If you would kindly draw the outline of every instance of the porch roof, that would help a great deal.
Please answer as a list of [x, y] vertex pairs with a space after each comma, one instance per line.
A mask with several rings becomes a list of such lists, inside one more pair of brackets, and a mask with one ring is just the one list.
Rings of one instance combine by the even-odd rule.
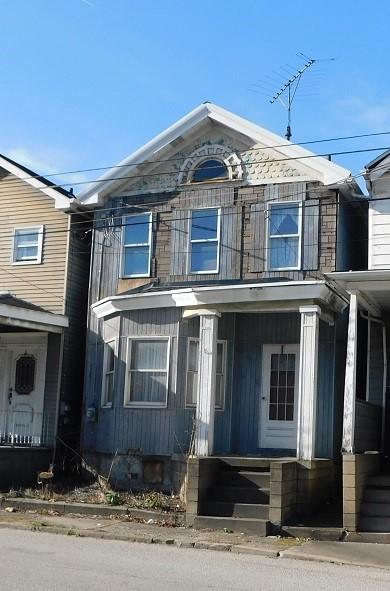
[[211, 306], [223, 311], [298, 311], [300, 306], [310, 304], [318, 304], [332, 310], [338, 310], [345, 306], [345, 302], [325, 280], [309, 280], [305, 281], [296, 281], [264, 282], [237, 284], [205, 286], [197, 286], [156, 291], [140, 292], [109, 296], [90, 306], [99, 319], [122, 311], [169, 307], [192, 308]]
[[358, 292], [360, 303], [371, 313], [377, 316], [381, 316], [381, 311], [385, 311], [390, 310], [390, 270], [366, 270], [362, 271], [334, 272], [326, 275], [327, 279], [336, 282], [336, 284], [347, 292]]
[[30, 303], [15, 297], [10, 294], [0, 294], [0, 326], [2, 325], [20, 328], [24, 328], [41, 331], [60, 333], [64, 328], [68, 326], [68, 319], [66, 316], [52, 313]]

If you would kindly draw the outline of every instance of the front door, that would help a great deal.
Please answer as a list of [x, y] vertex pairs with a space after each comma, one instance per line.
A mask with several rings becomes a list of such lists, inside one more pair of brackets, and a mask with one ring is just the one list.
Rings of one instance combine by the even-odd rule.
[[297, 442], [297, 419], [298, 397], [299, 363], [299, 345], [264, 345], [262, 359], [262, 385], [260, 403], [259, 447], [264, 448], [296, 450]]
[[0, 425], [2, 442], [11, 444], [28, 445], [42, 445], [44, 395], [46, 360], [46, 345], [30, 343], [22, 344], [11, 343], [1, 351], [0, 356], [4, 362], [0, 371], [0, 382], [3, 392], [1, 408], [3, 418]]

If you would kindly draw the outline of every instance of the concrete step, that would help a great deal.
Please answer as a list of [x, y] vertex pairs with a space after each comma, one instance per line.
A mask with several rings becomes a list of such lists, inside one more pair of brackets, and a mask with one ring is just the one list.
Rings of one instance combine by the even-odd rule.
[[270, 471], [271, 460], [264, 458], [237, 457], [219, 457], [218, 459], [220, 463], [221, 468], [226, 469], [234, 468], [237, 469], [256, 471]]
[[227, 486], [252, 487], [262, 487], [269, 488], [270, 480], [270, 474], [266, 472], [240, 471], [222, 470], [217, 473], [217, 484]]
[[359, 531], [366, 532], [390, 532], [390, 517], [360, 517], [359, 522]]
[[194, 523], [194, 529], [208, 529], [221, 531], [226, 529], [226, 530], [239, 533], [244, 533], [266, 537], [270, 531], [270, 522], [263, 519], [249, 519], [229, 517], [196, 516]]
[[269, 505], [265, 504], [250, 504], [214, 501], [207, 501], [202, 508], [202, 515], [212, 516], [248, 518], [263, 519], [269, 519]]
[[390, 517], [390, 504], [384, 503], [372, 503], [363, 502], [360, 509], [360, 517], [367, 517], [371, 516], [378, 517]]
[[390, 489], [372, 488], [366, 488], [364, 492], [363, 502], [368, 503], [390, 503]]
[[234, 486], [235, 487], [216, 486], [212, 486], [209, 490], [207, 497], [211, 500], [236, 503], [255, 504], [265, 504], [269, 503], [269, 489], [254, 488]]
[[388, 474], [381, 474], [367, 478], [367, 487], [370, 488], [378, 488], [376, 487], [383, 488], [390, 488], [390, 475]]

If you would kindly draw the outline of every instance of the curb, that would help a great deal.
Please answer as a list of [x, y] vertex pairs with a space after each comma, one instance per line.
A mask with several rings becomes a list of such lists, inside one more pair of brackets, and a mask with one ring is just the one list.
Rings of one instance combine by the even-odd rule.
[[55, 511], [61, 515], [66, 515], [77, 514], [87, 516], [99, 516], [104, 517], [115, 516], [130, 517], [141, 520], [146, 521], [152, 520], [159, 523], [163, 522], [170, 525], [179, 526], [185, 525], [185, 514], [177, 513], [164, 513], [155, 511], [133, 508], [122, 506], [117, 507], [113, 506], [98, 505], [83, 503], [65, 503], [61, 501], [46, 501], [34, 499], [14, 498], [3, 498], [0, 498], [0, 508], [13, 507], [22, 511], [30, 510], [39, 511]]

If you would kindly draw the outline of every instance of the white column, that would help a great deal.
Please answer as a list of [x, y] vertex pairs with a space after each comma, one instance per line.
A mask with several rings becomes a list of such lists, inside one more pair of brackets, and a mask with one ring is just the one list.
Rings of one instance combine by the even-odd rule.
[[357, 347], [358, 297], [357, 292], [350, 292], [349, 318], [347, 348], [344, 393], [343, 439], [342, 446], [342, 451], [346, 453], [354, 453], [355, 412], [356, 400], [356, 379]]
[[317, 306], [300, 307], [301, 321], [300, 355], [299, 372], [298, 417], [297, 442], [297, 458], [305, 460], [312, 460], [315, 456], [316, 418], [317, 394], [318, 352], [319, 330], [319, 320], [320, 308]]
[[208, 456], [213, 453], [214, 431], [215, 396], [216, 376], [217, 346], [218, 313], [208, 313], [200, 315], [199, 350], [199, 360], [198, 381], [195, 434], [195, 456]]

